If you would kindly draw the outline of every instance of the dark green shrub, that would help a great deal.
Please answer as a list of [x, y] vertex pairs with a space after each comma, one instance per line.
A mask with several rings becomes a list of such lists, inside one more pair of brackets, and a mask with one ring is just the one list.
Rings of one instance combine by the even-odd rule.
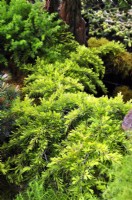
[[91, 2], [83, 0], [85, 1], [85, 3], [83, 7], [83, 14], [88, 21], [89, 29], [89, 37], [105, 37], [111, 40], [115, 39], [116, 41], [120, 41], [124, 43], [129, 49], [132, 47], [132, 29], [131, 31], [132, 22], [131, 24], [132, 16], [131, 2], [127, 2], [126, 0], [112, 1], [99, 1], [93, 0], [95, 1], [89, 1]]
[[92, 8], [94, 9], [92, 10], [96, 10], [100, 9], [105, 8], [105, 9], [113, 7], [117, 7], [121, 10], [129, 10], [127, 9], [131, 8], [131, 0], [113, 0], [109, 1], [103, 0], [104, 1], [96, 0], [90, 0], [92, 1], [86, 0], [81, 0], [83, 5], [83, 9]]

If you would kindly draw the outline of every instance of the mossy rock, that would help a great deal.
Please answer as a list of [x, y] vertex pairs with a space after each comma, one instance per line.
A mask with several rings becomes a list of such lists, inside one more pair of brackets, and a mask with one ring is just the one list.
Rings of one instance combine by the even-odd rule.
[[130, 100], [131, 98], [132, 100], [132, 89], [131, 89], [127, 86], [123, 85], [125, 86], [120, 86], [116, 87], [113, 93], [113, 96], [116, 96], [120, 91], [122, 93], [124, 102], [126, 102]]

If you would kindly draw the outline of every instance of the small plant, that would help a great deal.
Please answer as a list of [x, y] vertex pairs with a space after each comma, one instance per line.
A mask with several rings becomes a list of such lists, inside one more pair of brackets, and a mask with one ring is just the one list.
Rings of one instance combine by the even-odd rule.
[[16, 196], [15, 200], [53, 200], [51, 199], [56, 200], [67, 200], [69, 199], [66, 194], [65, 194], [61, 192], [55, 191], [51, 189], [45, 190], [44, 187], [44, 182], [42, 178], [38, 178], [40, 179], [35, 178], [34, 180], [29, 183], [28, 187], [25, 191], [21, 193]]
[[17, 85], [10, 84], [9, 82], [11, 78], [10, 74], [8, 73], [3, 73], [5, 74], [0, 74], [0, 109], [3, 110], [7, 109], [11, 106], [11, 102], [16, 98], [17, 95], [18, 97], [19, 91], [19, 86]]
[[111, 181], [108, 185], [106, 191], [104, 193], [104, 199], [107, 200], [131, 200], [132, 194], [132, 175], [131, 177], [132, 171], [132, 167], [131, 169], [132, 163], [132, 155], [129, 155], [125, 157], [120, 165], [115, 165], [112, 172], [111, 172], [114, 178]]
[[18, 96], [19, 96], [19, 89], [18, 85], [16, 86], [8, 82], [12, 81], [11, 80], [11, 75], [8, 73], [1, 73], [0, 76], [0, 141], [2, 142], [6, 139], [4, 138], [8, 138], [11, 132], [12, 127], [13, 119], [10, 115], [10, 108], [14, 99]]

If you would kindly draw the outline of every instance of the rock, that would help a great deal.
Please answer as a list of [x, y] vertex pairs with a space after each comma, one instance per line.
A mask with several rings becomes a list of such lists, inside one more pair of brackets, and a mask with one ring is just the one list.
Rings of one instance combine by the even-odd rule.
[[123, 120], [122, 125], [123, 130], [127, 131], [128, 130], [132, 130], [132, 110], [130, 110], [126, 116], [125, 116]]

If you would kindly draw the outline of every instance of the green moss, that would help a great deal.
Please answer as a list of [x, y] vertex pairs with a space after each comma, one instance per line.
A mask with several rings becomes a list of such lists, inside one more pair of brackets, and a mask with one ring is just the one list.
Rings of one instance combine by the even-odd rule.
[[121, 52], [116, 55], [115, 56], [112, 62], [114, 63], [112, 64], [116, 67], [117, 71], [121, 73], [123, 78], [125, 78], [129, 76], [130, 74], [131, 72], [132, 74], [132, 53], [130, 53], [126, 51], [125, 52]]
[[122, 93], [124, 102], [126, 102], [130, 100], [131, 98], [132, 100], [132, 90], [127, 86], [120, 86], [116, 87], [113, 93], [114, 97], [115, 96], [120, 92]]
[[102, 38], [98, 39], [94, 37], [91, 37], [88, 41], [88, 47], [92, 47], [91, 48], [95, 47], [99, 47], [103, 45], [108, 44], [110, 41], [105, 38]]
[[91, 48], [97, 51], [98, 55], [101, 57], [104, 62], [106, 69], [106, 74], [115, 74], [119, 75], [122, 79], [127, 79], [130, 75], [132, 72], [132, 53], [127, 52], [127, 51], [123, 45], [123, 44], [114, 41], [110, 41], [105, 38], [102, 38], [98, 39], [93, 37], [89, 39], [88, 43], [90, 48]]

